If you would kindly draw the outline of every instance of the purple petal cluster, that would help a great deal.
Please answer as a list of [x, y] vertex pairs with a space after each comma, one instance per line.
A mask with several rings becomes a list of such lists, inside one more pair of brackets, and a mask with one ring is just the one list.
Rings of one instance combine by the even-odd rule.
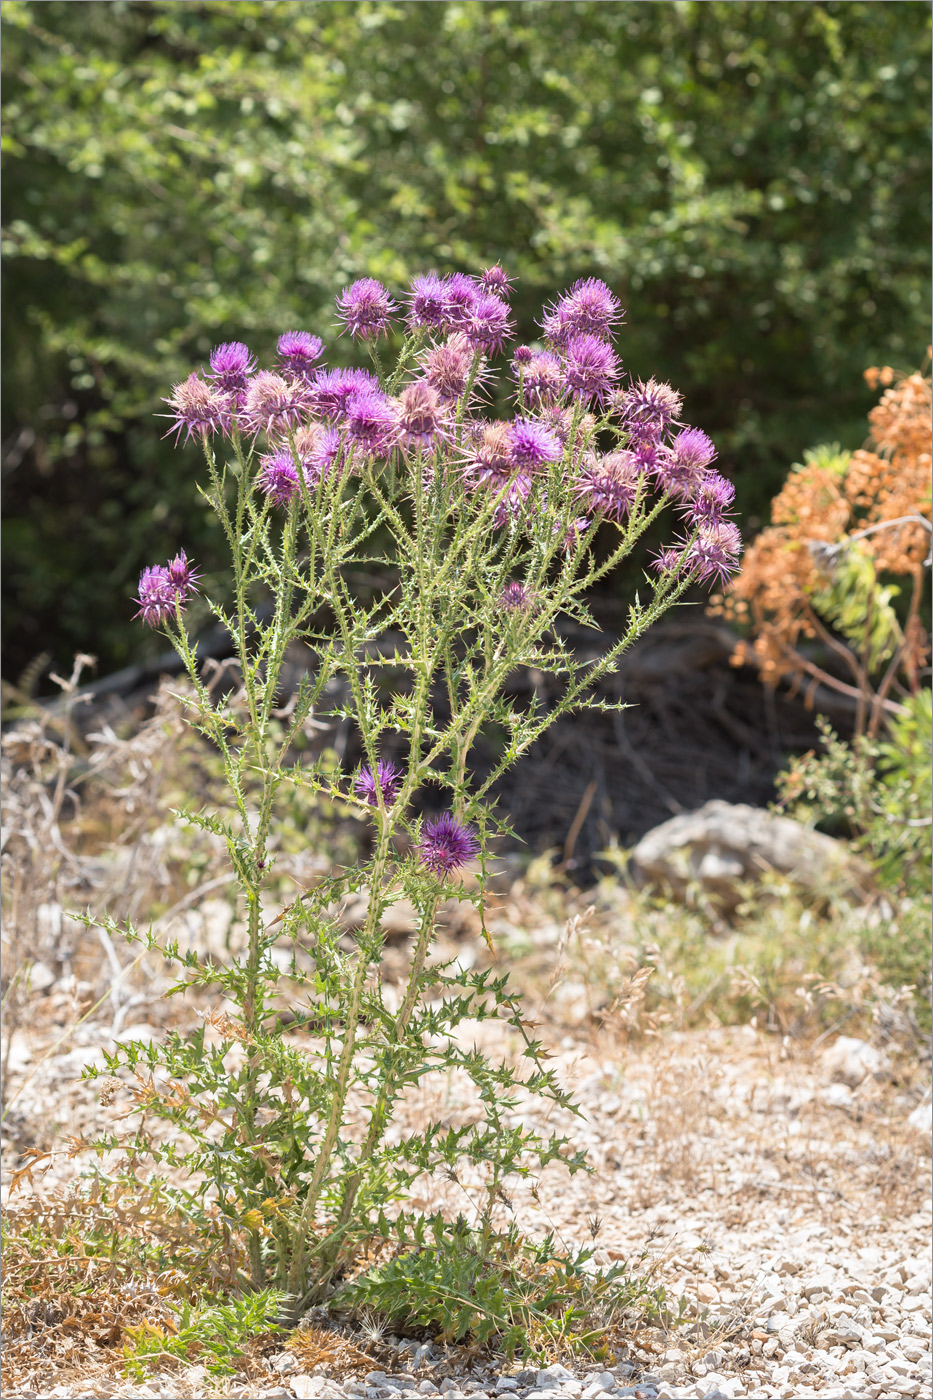
[[511, 465], [520, 472], [535, 472], [559, 460], [562, 454], [563, 447], [558, 435], [537, 419], [526, 418], [513, 421], [509, 426], [510, 443], [509, 454]]
[[565, 347], [571, 338], [583, 334], [593, 335], [601, 339], [607, 339], [624, 314], [619, 301], [604, 282], [597, 278], [580, 279], [547, 310], [541, 323], [548, 341], [554, 346]]
[[182, 549], [176, 556], [165, 565], [150, 566], [143, 569], [140, 576], [136, 601], [138, 608], [135, 618], [141, 618], [145, 625], [156, 628], [175, 618], [179, 608], [183, 608], [192, 593], [197, 591], [196, 585], [200, 577]]
[[391, 806], [397, 796], [402, 784], [402, 773], [391, 760], [379, 760], [376, 765], [375, 775], [370, 767], [363, 767], [354, 779], [354, 790], [358, 798], [374, 808], [379, 805], [378, 793], [381, 789], [384, 806]]
[[344, 288], [337, 298], [338, 316], [353, 338], [373, 339], [387, 333], [391, 324], [392, 314], [397, 308], [387, 289], [375, 278], [361, 278]]
[[480, 851], [480, 843], [471, 829], [457, 821], [451, 813], [443, 813], [438, 819], [423, 821], [417, 848], [420, 862], [440, 878], [445, 878], [454, 870], [464, 865]]
[[309, 390], [302, 381], [294, 380], [290, 382], [280, 375], [270, 371], [259, 371], [249, 382], [244, 405], [244, 419], [250, 431], [282, 432], [297, 425], [308, 411], [310, 404]]
[[398, 407], [379, 390], [362, 390], [352, 395], [347, 404], [345, 424], [348, 439], [367, 456], [381, 456], [387, 454], [398, 440]]
[[185, 442], [196, 436], [201, 437], [227, 432], [231, 426], [233, 405], [229, 394], [202, 379], [197, 372], [193, 372], [187, 379], [173, 387], [170, 397], [164, 400], [172, 409], [173, 426], [169, 431], [179, 439], [184, 432]]
[[509, 612], [526, 612], [530, 610], [534, 601], [534, 595], [521, 581], [511, 581], [503, 590], [499, 600], [500, 607]]
[[236, 406], [240, 406], [250, 377], [255, 371], [256, 361], [247, 346], [239, 341], [221, 344], [213, 348], [210, 354], [210, 369], [208, 377], [212, 380], [215, 388], [234, 397]]
[[742, 551], [742, 542], [739, 530], [732, 521], [722, 520], [703, 521], [699, 526], [697, 535], [684, 551], [685, 566], [696, 571], [698, 580], [702, 582], [715, 582], [723, 587], [736, 568]]
[[447, 415], [438, 390], [426, 380], [420, 380], [408, 385], [400, 394], [397, 403], [397, 425], [400, 444], [407, 449], [429, 449], [436, 441], [444, 436], [447, 425]]
[[635, 502], [644, 478], [635, 455], [627, 450], [619, 450], [601, 458], [587, 453], [575, 489], [576, 498], [593, 512], [621, 522], [628, 514]]
[[261, 458], [260, 470], [256, 480], [257, 489], [276, 506], [287, 506], [299, 492], [298, 473], [290, 451], [281, 450]]
[[481, 292], [476, 295], [471, 308], [458, 325], [471, 346], [485, 354], [495, 353], [501, 348], [512, 328], [507, 304], [494, 294]]
[[571, 336], [564, 346], [563, 377], [564, 386], [571, 396], [583, 400], [594, 399], [600, 404], [604, 403], [620, 372], [619, 361], [610, 344], [594, 334], [588, 332]]
[[614, 397], [613, 407], [617, 409], [622, 424], [633, 438], [642, 440], [656, 438], [666, 431], [672, 423], [680, 418], [683, 396], [670, 385], [652, 378], [646, 382], [640, 380]]
[[423, 357], [422, 364], [425, 378], [446, 402], [454, 401], [463, 395], [469, 382], [475, 356], [473, 348], [462, 333], [456, 331], [443, 342], [428, 349]]
[[351, 368], [346, 369], [321, 370], [314, 377], [309, 391], [311, 406], [324, 417], [337, 422], [345, 417], [349, 401], [356, 393], [366, 391], [379, 392], [379, 384], [374, 375], [367, 370]]
[[320, 359], [323, 352], [323, 342], [320, 338], [305, 331], [287, 331], [279, 337], [277, 344], [278, 363], [282, 373], [287, 380], [299, 379], [310, 384], [316, 362]]
[[518, 352], [529, 347], [519, 347], [513, 358], [513, 375], [519, 381], [521, 393], [527, 406], [532, 409], [553, 405], [560, 396], [563, 386], [561, 362], [556, 355], [548, 351], [536, 352], [529, 351], [527, 358]]
[[504, 299], [508, 299], [513, 289], [513, 283], [509, 276], [499, 264], [495, 264], [483, 271], [479, 279], [479, 284], [483, 291], [492, 293]]
[[727, 515], [734, 501], [735, 493], [734, 485], [715, 471], [706, 471], [690, 500], [678, 507], [691, 526], [698, 526], [702, 523], [720, 521]]
[[658, 452], [655, 472], [661, 488], [667, 493], [680, 500], [688, 500], [692, 498], [704, 480], [705, 470], [716, 458], [716, 450], [708, 436], [699, 429], [690, 427], [679, 432], [669, 447]]

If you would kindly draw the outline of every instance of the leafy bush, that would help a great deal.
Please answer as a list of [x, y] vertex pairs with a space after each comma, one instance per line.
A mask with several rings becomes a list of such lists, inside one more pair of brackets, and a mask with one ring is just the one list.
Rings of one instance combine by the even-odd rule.
[[3, 427], [5, 488], [6, 662], [11, 678], [49, 652], [61, 671], [75, 650], [95, 650], [105, 668], [125, 661], [140, 645], [113, 599], [129, 596], [134, 575], [166, 536], [184, 536], [212, 573], [222, 576], [223, 540], [193, 489], [194, 456], [174, 458], [147, 427], [166, 385], [219, 341], [243, 337], [268, 350], [281, 327], [326, 313], [330, 287], [362, 273], [401, 280], [432, 262], [478, 272], [489, 255], [502, 257], [522, 278], [516, 308], [522, 335], [530, 338], [540, 297], [572, 271], [608, 276], [630, 311], [625, 359], [638, 374], [658, 373], [687, 387], [741, 485], [745, 509], [760, 516], [786, 465], [807, 443], [840, 435], [854, 445], [866, 403], [855, 379], [860, 366], [882, 358], [906, 363], [925, 332], [929, 299], [929, 10], [915, 3], [668, 3], [504, 0], [504, 4], [285, 3], [83, 3], [7, 0], [3, 7], [5, 209]]

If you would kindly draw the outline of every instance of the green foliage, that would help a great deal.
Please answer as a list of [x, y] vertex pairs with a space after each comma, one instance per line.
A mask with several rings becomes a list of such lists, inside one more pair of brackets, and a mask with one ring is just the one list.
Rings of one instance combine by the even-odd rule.
[[14, 678], [44, 649], [54, 651], [59, 668], [90, 643], [109, 667], [138, 648], [129, 601], [139, 568], [185, 520], [191, 551], [219, 572], [223, 546], [192, 485], [194, 454], [175, 459], [148, 428], [170, 384], [221, 339], [243, 338], [263, 353], [282, 329], [327, 317], [340, 284], [361, 273], [401, 280], [428, 264], [476, 270], [499, 256], [517, 276], [521, 333], [531, 337], [542, 292], [591, 271], [608, 277], [630, 311], [625, 360], [636, 373], [667, 376], [700, 405], [699, 425], [713, 433], [747, 508], [760, 514], [784, 467], [808, 441], [843, 432], [854, 446], [867, 403], [857, 381], [867, 363], [910, 361], [927, 334], [929, 11], [920, 4], [831, 0], [817, 4], [560, 0], [320, 3], [129, 3], [8, 0], [3, 6], [5, 208], [3, 441], [6, 482], [7, 660]]
[[341, 1290], [335, 1305], [373, 1309], [398, 1328], [431, 1328], [445, 1341], [491, 1343], [507, 1354], [543, 1355], [557, 1345], [571, 1350], [606, 1356], [611, 1326], [637, 1303], [655, 1314], [665, 1305], [664, 1289], [652, 1289], [647, 1279], [629, 1275], [627, 1264], [619, 1263], [604, 1271], [595, 1271], [591, 1264], [592, 1250], [582, 1250], [571, 1257], [558, 1249], [552, 1236], [534, 1244], [522, 1240], [515, 1229], [492, 1235], [470, 1229], [461, 1219], [451, 1225], [438, 1218], [419, 1224], [420, 1247], [398, 1254], [386, 1264], [373, 1268]]
[[186, 1302], [181, 1302], [176, 1319], [150, 1322], [125, 1328], [123, 1353], [125, 1373], [130, 1379], [143, 1382], [152, 1370], [163, 1366], [169, 1358], [187, 1363], [200, 1362], [214, 1376], [228, 1375], [234, 1371], [245, 1347], [262, 1335], [279, 1330], [276, 1320], [282, 1310], [283, 1296], [273, 1290], [266, 1290], [224, 1302], [194, 1306]]
[[818, 614], [827, 621], [853, 646], [869, 673], [874, 673], [892, 656], [905, 638], [894, 604], [901, 591], [897, 585], [880, 583], [872, 556], [856, 542], [837, 551], [829, 567], [819, 575], [820, 585], [811, 593], [811, 601]]
[[798, 759], [778, 780], [778, 787], [793, 813], [816, 820], [842, 822], [858, 848], [871, 859], [884, 886], [912, 893], [929, 893], [931, 884], [931, 807], [933, 800], [929, 754], [933, 740], [933, 707], [930, 690], [922, 690], [901, 702], [901, 711], [889, 720], [887, 737], [881, 743], [860, 735], [850, 744], [842, 740], [823, 717], [817, 720], [823, 739], [823, 752]]

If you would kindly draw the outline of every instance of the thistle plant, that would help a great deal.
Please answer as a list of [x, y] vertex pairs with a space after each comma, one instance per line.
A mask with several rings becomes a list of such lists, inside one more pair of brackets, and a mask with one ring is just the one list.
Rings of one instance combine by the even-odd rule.
[[[468, 898], [480, 907], [491, 840], [509, 828], [490, 795], [496, 781], [562, 714], [609, 705], [592, 691], [639, 636], [695, 583], [724, 582], [739, 558], [739, 534], [728, 516], [733, 487], [711, 467], [716, 453], [705, 433], [681, 423], [682, 396], [658, 381], [624, 381], [613, 339], [623, 313], [609, 287], [594, 279], [578, 282], [543, 312], [540, 342], [516, 348], [506, 366], [511, 417], [488, 416], [492, 366], [512, 332], [507, 274], [495, 266], [481, 276], [421, 274], [399, 300], [373, 278], [356, 281], [336, 298], [341, 330], [369, 354], [371, 368], [327, 368], [322, 339], [303, 331], [285, 332], [268, 369], [242, 343], [223, 344], [169, 396], [173, 432], [204, 449], [203, 493], [222, 524], [233, 566], [230, 602], [210, 598], [209, 607], [231, 634], [238, 684], [219, 699], [203, 682], [184, 612], [202, 581], [184, 551], [141, 574], [137, 617], [168, 635], [187, 666], [189, 721], [220, 750], [230, 794], [225, 811], [186, 813], [187, 820], [222, 836], [236, 876], [247, 933], [245, 952], [225, 966], [128, 928], [180, 966], [175, 991], [197, 986], [217, 1004], [196, 1034], [170, 1034], [165, 1044], [123, 1044], [108, 1060], [108, 1071], [133, 1071], [140, 1129], [100, 1144], [155, 1163], [159, 1188], [211, 1238], [250, 1288], [287, 1292], [292, 1316], [329, 1293], [374, 1235], [423, 1240], [424, 1226], [405, 1207], [417, 1176], [442, 1172], [475, 1190], [478, 1249], [490, 1247], [516, 1181], [557, 1160], [573, 1172], [586, 1165], [559, 1136], [543, 1137], [521, 1122], [530, 1095], [573, 1107], [523, 1020], [520, 998], [494, 966], [470, 973], [429, 960], [445, 901]], [[369, 855], [301, 892], [278, 919], [263, 915], [263, 894], [275, 880], [277, 799], [285, 784], [355, 807], [372, 827]], [[597, 660], [578, 660], [563, 638], [562, 623], [593, 625], [585, 600], [667, 509], [679, 520], [677, 537], [652, 560], [618, 641]], [[431, 1121], [401, 1138], [388, 1132], [399, 1101], [433, 1070], [460, 1070], [476, 1088], [475, 1122]], [[393, 1000], [380, 979], [385, 911], [404, 897], [418, 913], [407, 983]], [[356, 772], [338, 773], [300, 753], [308, 726], [323, 719], [352, 721], [364, 756]], [[497, 1017], [519, 1038], [521, 1070], [459, 1043], [462, 1022]], [[560, 694], [547, 706], [506, 698], [507, 678], [521, 666], [553, 675]], [[365, 921], [348, 952], [338, 917], [340, 901], [356, 891], [369, 895]], [[480, 782], [470, 771], [474, 745], [488, 726], [505, 735], [496, 764]], [[282, 670], [294, 642], [306, 645], [313, 661], [294, 694], [285, 694]], [[372, 597], [356, 583], [375, 549], [392, 582]], [[479, 871], [474, 888], [460, 883], [468, 865]], [[609, 535], [608, 547], [594, 553], [596, 531]]]

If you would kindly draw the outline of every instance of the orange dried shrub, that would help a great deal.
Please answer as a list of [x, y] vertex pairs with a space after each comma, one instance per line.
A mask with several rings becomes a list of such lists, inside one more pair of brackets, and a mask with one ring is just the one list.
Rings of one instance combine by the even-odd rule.
[[[931, 379], [928, 371], [900, 377], [887, 367], [866, 370], [866, 382], [885, 391], [869, 417], [871, 428], [865, 447], [850, 455], [835, 447], [815, 449], [793, 471], [772, 505], [772, 522], [747, 550], [742, 570], [725, 598], [714, 600], [713, 608], [749, 628], [750, 637], [736, 648], [735, 664], [754, 661], [769, 686], [787, 678], [796, 683], [824, 684], [856, 699], [858, 727], [876, 731], [884, 716], [898, 711], [895, 694], [915, 693], [930, 648], [919, 614], [931, 538]], [[895, 611], [892, 600], [901, 592], [907, 595], [906, 609]]]

